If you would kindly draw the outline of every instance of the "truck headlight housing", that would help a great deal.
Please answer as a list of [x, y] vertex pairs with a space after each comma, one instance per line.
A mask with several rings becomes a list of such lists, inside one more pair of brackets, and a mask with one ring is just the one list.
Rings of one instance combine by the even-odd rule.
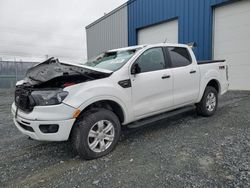
[[44, 90], [40, 91], [33, 91], [31, 94], [31, 95], [33, 99], [35, 104], [33, 105], [38, 106], [56, 105], [57, 105], [61, 103], [67, 97], [68, 93], [67, 91], [59, 90]]

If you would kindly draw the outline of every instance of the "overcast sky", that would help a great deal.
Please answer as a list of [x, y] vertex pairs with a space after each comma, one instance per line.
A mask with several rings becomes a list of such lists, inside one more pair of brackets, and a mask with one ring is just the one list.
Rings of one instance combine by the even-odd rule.
[[16, 58], [16, 60], [44, 60], [46, 55], [51, 56], [58, 57], [63, 60], [82, 61], [86, 58], [86, 41], [85, 26], [89, 24], [120, 5], [126, 2], [128, 0], [0, 0], [0, 57], [4, 60], [10, 60]]

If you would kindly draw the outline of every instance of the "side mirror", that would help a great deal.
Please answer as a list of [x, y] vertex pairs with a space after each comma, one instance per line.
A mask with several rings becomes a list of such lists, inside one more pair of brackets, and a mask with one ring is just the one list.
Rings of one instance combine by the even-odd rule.
[[142, 71], [141, 70], [138, 64], [136, 63], [132, 66], [131, 71], [132, 76], [133, 75], [138, 74]]

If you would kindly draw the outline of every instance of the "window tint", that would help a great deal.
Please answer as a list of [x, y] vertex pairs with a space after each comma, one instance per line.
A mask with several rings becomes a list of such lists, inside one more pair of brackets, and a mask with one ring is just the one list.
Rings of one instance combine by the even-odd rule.
[[170, 47], [168, 48], [172, 63], [172, 67], [181, 67], [190, 65], [192, 62], [190, 55], [187, 49], [186, 48], [176, 47]]
[[140, 73], [154, 71], [165, 69], [165, 61], [163, 53], [162, 48], [154, 48], [146, 51], [137, 59], [136, 64], [138, 64], [138, 68]]

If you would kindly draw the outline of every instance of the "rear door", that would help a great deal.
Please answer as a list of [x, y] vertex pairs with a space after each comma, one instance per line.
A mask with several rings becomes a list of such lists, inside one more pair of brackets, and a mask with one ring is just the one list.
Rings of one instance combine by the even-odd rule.
[[174, 106], [177, 106], [186, 104], [191, 103], [196, 101], [199, 93], [199, 70], [198, 66], [196, 62], [192, 61], [192, 59], [187, 48], [181, 47], [168, 47], [164, 49], [166, 49], [170, 57], [171, 63], [171, 69], [173, 77], [173, 90]]
[[165, 58], [163, 50], [160, 46], [155, 48], [152, 48], [147, 50], [136, 60], [134, 64], [138, 64], [140, 70], [138, 74], [131, 75], [132, 87], [133, 111], [136, 118], [144, 117], [158, 112], [173, 106], [173, 94], [172, 96], [173, 88], [173, 81], [172, 74], [171, 70], [166, 67]]

